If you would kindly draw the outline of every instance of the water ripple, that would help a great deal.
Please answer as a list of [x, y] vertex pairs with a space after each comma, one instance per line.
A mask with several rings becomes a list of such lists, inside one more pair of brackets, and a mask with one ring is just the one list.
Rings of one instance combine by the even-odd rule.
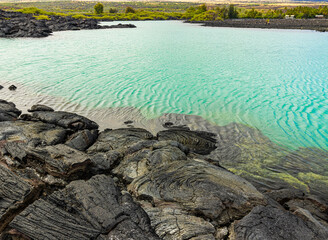
[[[133, 119], [141, 125], [145, 123], [146, 119], [158, 117], [165, 113], [177, 113], [199, 115], [216, 124], [223, 125], [233, 122], [243, 123], [259, 129], [273, 141], [294, 148], [301, 146], [328, 149], [328, 81], [328, 40], [327, 35], [314, 32], [303, 31], [205, 28], [174, 22], [136, 22], [138, 28], [134, 31], [123, 29], [113, 32], [107, 30], [68, 32], [59, 32], [46, 39], [0, 39], [0, 62], [5, 64], [0, 65], [0, 84], [6, 87], [13, 83], [19, 85], [19, 90], [15, 93], [4, 90], [0, 91], [0, 97], [16, 102], [21, 102], [23, 108], [36, 103], [48, 104], [58, 109], [78, 112], [95, 118], [97, 113], [101, 119]], [[111, 120], [112, 127], [120, 125]], [[201, 119], [189, 121], [204, 123]]]

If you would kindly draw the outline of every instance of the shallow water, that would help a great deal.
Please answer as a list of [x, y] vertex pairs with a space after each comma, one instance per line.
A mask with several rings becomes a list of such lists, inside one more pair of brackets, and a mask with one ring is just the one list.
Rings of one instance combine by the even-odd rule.
[[[87, 116], [95, 116], [97, 112], [102, 112], [98, 120], [106, 122], [106, 118], [133, 119], [154, 118], [166, 113], [175, 113], [199, 115], [213, 123], [223, 125], [233, 122], [242, 123], [259, 129], [274, 142], [293, 149], [300, 147], [315, 147], [328, 150], [328, 34], [311, 31], [219, 28], [211, 28], [174, 21], [162, 22], [153, 22], [134, 22], [136, 29], [117, 29], [59, 32], [50, 37], [42, 39], [0, 39], [0, 84], [7, 87], [11, 83], [21, 84], [16, 93], [0, 90], [0, 97], [28, 106], [38, 102], [53, 106], [57, 109], [75, 111]], [[113, 121], [108, 121], [108, 127], [112, 127]]]

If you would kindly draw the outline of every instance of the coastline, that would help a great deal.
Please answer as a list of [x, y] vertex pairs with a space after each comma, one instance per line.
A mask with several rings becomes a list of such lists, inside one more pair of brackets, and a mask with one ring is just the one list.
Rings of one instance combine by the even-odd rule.
[[95, 29], [103, 29], [126, 28], [135, 28], [136, 26], [131, 24], [127, 24], [107, 25], [103, 26], [99, 25], [99, 21], [95, 19], [75, 19], [71, 17], [51, 16], [46, 16], [46, 19], [37, 19], [31, 14], [27, 14], [16, 12], [4, 11], [0, 9], [0, 38], [17, 38], [24, 37], [39, 38], [46, 37], [50, 36], [53, 32], [59, 31]]
[[224, 27], [247, 28], [253, 28], [274, 29], [292, 29], [309, 30], [313, 30], [323, 32], [328, 32], [328, 19], [270, 19], [268, 24], [267, 19], [227, 19], [222, 21], [185, 21], [188, 23], [195, 23], [202, 24], [202, 26], [211, 27]]

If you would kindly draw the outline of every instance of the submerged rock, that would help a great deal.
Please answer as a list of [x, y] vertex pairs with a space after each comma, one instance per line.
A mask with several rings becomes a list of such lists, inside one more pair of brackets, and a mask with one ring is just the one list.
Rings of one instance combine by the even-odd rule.
[[191, 150], [197, 153], [202, 154], [208, 154], [213, 150], [216, 148], [216, 141], [214, 138], [215, 134], [209, 133], [210, 132], [196, 131], [191, 131], [183, 129], [173, 129], [162, 131], [161, 131], [157, 134], [158, 140], [173, 140], [178, 142], [186, 146]]

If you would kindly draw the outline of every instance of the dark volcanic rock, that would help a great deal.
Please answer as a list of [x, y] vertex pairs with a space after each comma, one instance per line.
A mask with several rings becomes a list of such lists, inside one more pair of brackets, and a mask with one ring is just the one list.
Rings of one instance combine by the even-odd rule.
[[149, 140], [154, 138], [152, 134], [146, 130], [145, 129], [137, 128], [127, 128], [129, 129], [121, 128], [123, 129], [107, 130], [101, 132], [97, 140], [88, 150], [89, 153], [100, 152], [104, 152], [115, 149], [121, 148], [143, 140]]
[[11, 87], [10, 85], [8, 89], [12, 91], [16, 90], [18, 88], [14, 85], [11, 85]]
[[190, 160], [186, 161], [176, 161], [156, 168], [144, 175], [134, 180], [127, 188], [137, 196], [145, 196], [152, 199], [156, 202], [160, 201], [177, 202], [188, 211], [198, 213], [205, 217], [216, 221], [220, 224], [224, 224], [234, 219], [242, 217], [256, 205], [266, 202], [263, 195], [256, 190], [252, 185], [245, 180], [222, 168], [207, 163], [200, 160]]
[[51, 145], [60, 143], [64, 142], [69, 131], [51, 124], [47, 124], [40, 122], [33, 122], [17, 121], [12, 122], [0, 122], [0, 139], [1, 143], [0, 147], [1, 147], [9, 143], [16, 142], [24, 143], [31, 146], [42, 145]]
[[52, 112], [55, 110], [50, 107], [44, 105], [38, 104], [35, 105], [34, 105], [30, 108], [32, 109], [28, 109], [28, 112], [45, 111], [45, 112], [47, 111]]
[[130, 183], [136, 178], [144, 175], [150, 171], [154, 168], [158, 168], [159, 166], [167, 164], [177, 160], [181, 161], [188, 160], [186, 155], [187, 151], [183, 146], [176, 142], [172, 141], [160, 141], [150, 140], [148, 141], [142, 141], [130, 146], [124, 153], [124, 158], [120, 162], [118, 166], [113, 170], [113, 173], [120, 175], [124, 180]]
[[305, 29], [321, 31], [323, 32], [328, 31], [328, 19], [270, 19], [269, 25], [267, 22], [267, 19], [226, 19], [222, 21], [217, 21], [195, 22], [196, 23], [203, 23], [203, 26], [216, 27], [226, 27], [249, 28], [263, 28], [284, 29]]
[[0, 90], [2, 90], [4, 88], [1, 84], [0, 86]]
[[[65, 188], [55, 192], [44, 200], [38, 200], [28, 207], [10, 223], [10, 227], [30, 238], [36, 239], [97, 239], [114, 239], [110, 236], [131, 236], [133, 239], [158, 239], [151, 229], [147, 215], [139, 206], [134, 203], [130, 197], [121, 194], [115, 186], [111, 178], [104, 175], [97, 175], [86, 181], [81, 180], [72, 182]], [[139, 233], [134, 238], [133, 233]]]
[[119, 28], [134, 28], [137, 26], [130, 24], [121, 24], [109, 26], [100, 26], [97, 19], [75, 19], [69, 16], [68, 17], [54, 16], [47, 16], [51, 19], [47, 20], [37, 20], [30, 14], [25, 14], [18, 12], [14, 12], [4, 11], [0, 10], [0, 37], [47, 37], [54, 31], [78, 30], [85, 29], [96, 29]]
[[98, 129], [98, 124], [92, 121], [87, 118], [74, 113], [72, 113], [61, 111], [52, 112], [46, 111], [37, 111], [39, 112], [34, 112], [32, 113], [32, 117], [46, 123], [54, 124], [65, 128], [69, 128], [75, 130], [89, 129], [90, 130], [94, 129]]
[[323, 240], [328, 239], [328, 230], [321, 225], [317, 223], [303, 220], [287, 211], [269, 206], [266, 207], [262, 206], [256, 206], [249, 214], [239, 221], [236, 222], [233, 226], [231, 239], [240, 240], [264, 240], [262, 239], [271, 240], [297, 240], [304, 239]]
[[46, 26], [44, 21], [39, 21], [34, 18], [31, 14], [25, 14], [17, 12], [8, 12], [0, 10], [0, 37], [45, 37], [51, 35], [51, 30]]
[[193, 151], [200, 154], [208, 154], [213, 150], [216, 148], [216, 141], [213, 137], [216, 135], [211, 133], [200, 131], [192, 131], [181, 129], [171, 129], [169, 130], [161, 131], [157, 133], [158, 140], [173, 140], [178, 142], [188, 147]]
[[[164, 118], [168, 130], [159, 132], [156, 139], [148, 130], [137, 128], [108, 129], [98, 134], [98, 125], [87, 118], [69, 112], [57, 112], [43, 105], [36, 105], [31, 108], [32, 115], [24, 114], [17, 121], [0, 121], [0, 232], [0, 238], [8, 240], [47, 239], [95, 239], [102, 240], [137, 239], [189, 240], [292, 239], [328, 239], [328, 207], [325, 200], [307, 194], [317, 180], [320, 184], [315, 192], [324, 192], [326, 168], [323, 164], [328, 153], [308, 148], [290, 152], [274, 144], [259, 131], [240, 124], [231, 124], [221, 127], [205, 128], [214, 133], [187, 130], [193, 125], [187, 122], [175, 121], [171, 124]], [[10, 116], [10, 120], [15, 120], [20, 114], [13, 103], [0, 101], [0, 116]], [[246, 180], [232, 172], [244, 175], [262, 189], [263, 194]]]
[[89, 147], [97, 140], [98, 134], [98, 130], [90, 130], [86, 129], [86, 130], [79, 131], [70, 136], [68, 140], [67, 140], [65, 144], [71, 147], [81, 151], [84, 151]]
[[127, 121], [125, 121], [124, 124], [129, 125], [127, 124], [132, 124], [134, 122], [130, 120]]
[[39, 188], [34, 186], [26, 181], [25, 181], [17, 176], [4, 166], [0, 164], [0, 233], [12, 219], [14, 216], [14, 214], [27, 204], [27, 202], [31, 201], [38, 196]]
[[136, 28], [136, 26], [132, 24], [122, 24], [120, 23], [116, 25], [104, 26], [106, 28]]
[[70, 131], [54, 125], [40, 122], [34, 122], [22, 121], [18, 121], [8, 122], [0, 122], [0, 141], [1, 143], [0, 148], [6, 144], [12, 142], [19, 142], [27, 144], [32, 146], [41, 145], [52, 145], [62, 143], [65, 141], [66, 137]]
[[301, 198], [297, 198], [291, 199], [283, 205], [287, 208], [287, 209], [293, 212], [297, 211], [300, 209], [302, 209], [310, 212], [313, 217], [319, 221], [328, 228], [328, 206], [315, 197], [311, 196], [306, 196], [308, 197]]
[[213, 224], [199, 216], [199, 217], [192, 214], [185, 210], [178, 204], [171, 202], [167, 202], [155, 207], [150, 204], [143, 204], [142, 206], [150, 217], [152, 225], [157, 233], [161, 238], [165, 240], [169, 240], [184, 239], [215, 240], [215, 237], [214, 237], [216, 230]]
[[17, 109], [14, 103], [5, 101], [6, 100], [0, 100], [0, 122], [3, 121], [12, 121], [17, 119], [21, 113], [21, 111]]
[[40, 147], [29, 149], [26, 150], [26, 156], [24, 159], [28, 166], [32, 166], [36, 169], [41, 173], [47, 173], [55, 177], [59, 177], [63, 179], [71, 179], [77, 176], [82, 176], [90, 167], [92, 163], [87, 154], [74, 149], [60, 143], [59, 145]]

